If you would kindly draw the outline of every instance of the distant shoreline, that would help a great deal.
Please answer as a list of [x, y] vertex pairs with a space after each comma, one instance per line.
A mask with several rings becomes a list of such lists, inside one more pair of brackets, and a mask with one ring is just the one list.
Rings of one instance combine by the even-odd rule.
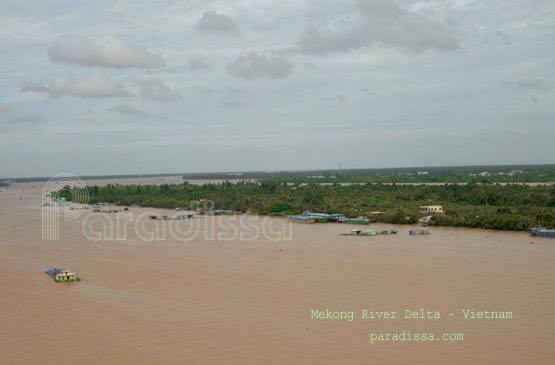
[[[187, 180], [222, 180], [240, 179], [249, 180], [266, 178], [274, 176], [293, 177], [303, 176], [307, 177], [338, 173], [356, 177], [368, 175], [368, 176], [381, 175], [392, 176], [425, 171], [429, 173], [429, 177], [437, 175], [439, 173], [452, 173], [457, 171], [463, 174], [481, 173], [485, 171], [494, 172], [492, 173], [515, 170], [521, 170], [525, 171], [542, 169], [555, 170], [555, 164], [515, 164], [513, 165], [473, 165], [451, 166], [429, 166], [374, 168], [327, 169], [296, 170], [246, 171], [203, 172], [185, 173], [129, 174], [107, 175], [77, 175], [83, 180], [116, 179], [145, 178], [159, 177], [180, 176]], [[53, 177], [51, 176], [46, 177], [20, 177], [0, 178], [0, 181], [25, 182], [47, 181]]]

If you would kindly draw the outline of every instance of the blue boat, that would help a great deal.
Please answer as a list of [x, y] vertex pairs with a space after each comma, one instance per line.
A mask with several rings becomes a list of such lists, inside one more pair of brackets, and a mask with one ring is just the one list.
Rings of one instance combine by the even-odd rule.
[[534, 228], [533, 228], [528, 232], [533, 236], [540, 237], [546, 237], [555, 238], [555, 229]]

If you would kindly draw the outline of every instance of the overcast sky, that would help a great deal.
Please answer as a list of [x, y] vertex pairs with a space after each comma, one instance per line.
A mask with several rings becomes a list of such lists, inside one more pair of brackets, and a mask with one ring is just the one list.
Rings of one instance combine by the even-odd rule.
[[118, 1], [88, 1], [60, 0], [38, 1], [0, 0], [0, 177], [49, 176], [63, 172], [85, 175], [144, 173], [319, 169], [324, 168], [361, 168], [462, 165], [555, 163], [555, 0], [420, 0], [356, 0]]

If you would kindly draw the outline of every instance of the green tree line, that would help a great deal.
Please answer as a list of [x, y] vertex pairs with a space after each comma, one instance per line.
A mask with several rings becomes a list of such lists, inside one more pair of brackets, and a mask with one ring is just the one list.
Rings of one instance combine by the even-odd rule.
[[[239, 211], [249, 210], [253, 213], [264, 215], [279, 215], [298, 214], [308, 210], [312, 211], [344, 214], [351, 217], [362, 215], [374, 218], [380, 222], [400, 224], [417, 222], [419, 218], [430, 214], [420, 212], [419, 205], [443, 205], [445, 214], [433, 214], [430, 225], [465, 227], [477, 227], [504, 230], [525, 230], [538, 226], [553, 228], [555, 221], [555, 186], [533, 186], [513, 184], [504, 185], [471, 183], [466, 185], [453, 184], [433, 185], [399, 185], [371, 184], [343, 186], [339, 184], [327, 185], [265, 181], [259, 182], [241, 182], [234, 184], [227, 182], [196, 185], [187, 183], [172, 185], [113, 185], [88, 187], [90, 203], [111, 202], [120, 205], [138, 204], [145, 206], [173, 209], [177, 207], [203, 208], [208, 200], [214, 203], [206, 208], [232, 209]], [[60, 191], [58, 195], [71, 199], [71, 191]]]

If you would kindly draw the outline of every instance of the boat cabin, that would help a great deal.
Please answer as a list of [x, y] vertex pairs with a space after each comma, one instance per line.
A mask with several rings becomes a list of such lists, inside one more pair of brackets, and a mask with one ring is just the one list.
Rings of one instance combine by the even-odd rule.
[[68, 280], [76, 280], [78, 277], [79, 276], [75, 273], [73, 273], [69, 270], [64, 270], [56, 274], [56, 279], [57, 281]]

